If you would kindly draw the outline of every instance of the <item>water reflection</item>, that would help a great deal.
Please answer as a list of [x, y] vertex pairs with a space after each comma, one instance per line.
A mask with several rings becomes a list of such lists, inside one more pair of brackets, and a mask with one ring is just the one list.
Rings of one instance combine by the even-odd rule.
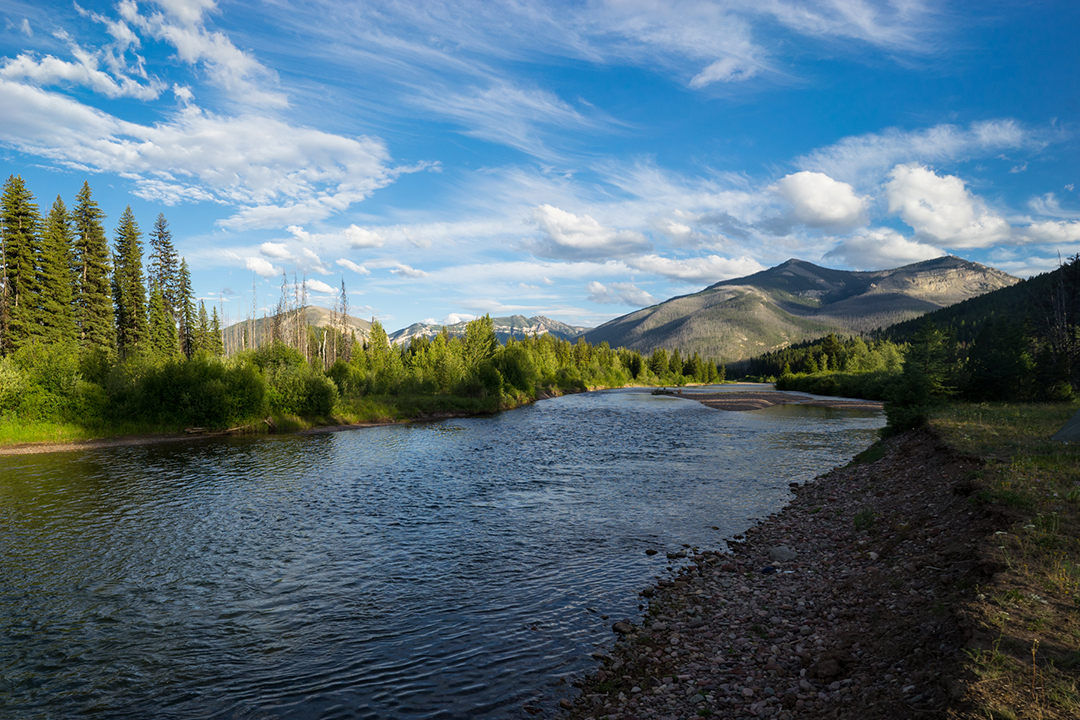
[[490, 718], [519, 716], [526, 700], [560, 691], [554, 682], [585, 669], [592, 646], [610, 640], [608, 616], [636, 614], [636, 592], [667, 564], [644, 554], [645, 548], [672, 549], [684, 543], [713, 547], [785, 502], [789, 482], [806, 480], [864, 448], [882, 422], [878, 414], [783, 405], [753, 413], [724, 413], [681, 399], [622, 391], [567, 397], [492, 417], [303, 437], [212, 441], [0, 459], [0, 710], [17, 709], [21, 716], [206, 717]]

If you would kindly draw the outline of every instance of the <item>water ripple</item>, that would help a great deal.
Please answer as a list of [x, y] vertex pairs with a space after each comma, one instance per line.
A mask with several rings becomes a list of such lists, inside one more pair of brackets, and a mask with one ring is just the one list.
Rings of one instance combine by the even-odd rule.
[[864, 448], [882, 422], [879, 414], [781, 406], [754, 413], [721, 413], [692, 402], [631, 391], [565, 397], [499, 416], [302, 437], [218, 440], [0, 459], [0, 714], [31, 718], [104, 716], [120, 718], [497, 718], [522, 716], [522, 705], [566, 692], [558, 682], [587, 668], [590, 650], [610, 640], [610, 619], [636, 615], [638, 590], [667, 567], [662, 555], [646, 557], [644, 549], [674, 549], [684, 543], [712, 548], [788, 499], [788, 482], [806, 480]]

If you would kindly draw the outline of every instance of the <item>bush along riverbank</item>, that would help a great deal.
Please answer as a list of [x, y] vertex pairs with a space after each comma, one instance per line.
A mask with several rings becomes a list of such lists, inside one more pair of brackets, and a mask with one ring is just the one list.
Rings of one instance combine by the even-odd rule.
[[795, 489], [793, 502], [731, 542], [727, 552], [686, 548], [691, 565], [671, 567], [669, 575], [642, 592], [644, 619], [615, 623], [615, 648], [596, 654], [602, 666], [580, 684], [580, 694], [561, 703], [568, 718], [658, 719], [699, 717], [852, 718], [1076, 718], [1080, 713], [1077, 684], [1080, 673], [1080, 552], [1076, 532], [1080, 506], [1076, 448], [1045, 441], [1072, 412], [1063, 406], [1016, 408], [982, 406], [980, 429], [974, 436], [967, 418], [971, 405], [938, 410], [930, 426], [905, 432], [873, 446], [852, 462]]

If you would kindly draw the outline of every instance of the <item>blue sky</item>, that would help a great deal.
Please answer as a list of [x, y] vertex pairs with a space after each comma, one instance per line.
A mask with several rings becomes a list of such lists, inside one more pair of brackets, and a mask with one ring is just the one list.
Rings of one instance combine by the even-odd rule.
[[1080, 81], [1080, 5], [1074, 2], [748, 1], [424, 2], [170, 0], [74, 3], [0, 0], [0, 174], [22, 174], [44, 212], [59, 193], [69, 205], [86, 179], [113, 227], [129, 203], [145, 233], [162, 211], [192, 269], [197, 293], [235, 321], [275, 305], [284, 273], [306, 279], [311, 302], [330, 307], [344, 278], [352, 315], [380, 318], [390, 330], [420, 321], [451, 322], [480, 315], [539, 314], [590, 327], [643, 306], [796, 258], [846, 270], [893, 267], [950, 253], [1022, 276], [1043, 272], [1080, 250]]

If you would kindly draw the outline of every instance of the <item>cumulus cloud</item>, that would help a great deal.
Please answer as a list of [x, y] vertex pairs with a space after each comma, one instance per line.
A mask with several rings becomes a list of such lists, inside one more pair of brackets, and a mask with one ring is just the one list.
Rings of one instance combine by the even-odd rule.
[[1072, 221], [1044, 221], [1031, 224], [1019, 231], [1022, 237], [1029, 242], [1040, 243], [1067, 243], [1080, 242], [1080, 222]]
[[542, 232], [544, 236], [541, 240], [525, 244], [536, 255], [551, 258], [581, 260], [624, 257], [651, 250], [651, 245], [645, 237], [639, 233], [628, 231], [617, 231], [603, 226], [590, 216], [573, 214], [550, 205], [544, 204], [534, 209], [531, 218], [533, 222]]
[[357, 249], [381, 247], [385, 241], [383, 237], [377, 232], [351, 224], [344, 232], [345, 237], [350, 247]]
[[282, 274], [283, 269], [262, 258], [254, 257], [248, 257], [244, 259], [246, 268], [251, 271], [264, 278], [271, 278]]
[[465, 322], [469, 322], [476, 319], [476, 315], [464, 313], [451, 313], [446, 316], [441, 324], [446, 325], [453, 325]]
[[632, 283], [611, 283], [607, 286], [597, 281], [591, 281], [587, 287], [589, 301], [601, 304], [616, 304], [639, 307], [655, 304], [655, 298], [647, 292], [637, 287]]
[[337, 292], [333, 287], [321, 281], [312, 279], [305, 280], [305, 284], [308, 289], [318, 293], [327, 294], [332, 294]]
[[975, 248], [988, 247], [1008, 239], [1012, 230], [1007, 220], [990, 210], [982, 199], [969, 192], [960, 178], [955, 176], [940, 176], [923, 166], [917, 164], [897, 165], [890, 174], [890, 179], [885, 188], [890, 212], [896, 213], [924, 239], [950, 248]]
[[857, 196], [852, 186], [847, 183], [836, 181], [824, 173], [808, 171], [801, 171], [784, 177], [770, 188], [792, 206], [792, 213], [795, 220], [811, 227], [828, 228], [851, 227], [865, 223], [868, 198]]
[[938, 248], [910, 240], [895, 230], [888, 228], [873, 229], [844, 240], [824, 255], [825, 258], [838, 260], [849, 267], [861, 270], [872, 270], [892, 268], [943, 256], [944, 252]]
[[690, 259], [674, 259], [651, 254], [623, 260], [628, 265], [639, 270], [663, 276], [673, 280], [703, 282], [709, 284], [723, 280], [753, 274], [766, 268], [748, 255], [734, 259], [725, 258], [714, 255]]
[[336, 264], [340, 266], [362, 275], [370, 275], [370, 271], [365, 267], [347, 259], [341, 258], [336, 261]]

